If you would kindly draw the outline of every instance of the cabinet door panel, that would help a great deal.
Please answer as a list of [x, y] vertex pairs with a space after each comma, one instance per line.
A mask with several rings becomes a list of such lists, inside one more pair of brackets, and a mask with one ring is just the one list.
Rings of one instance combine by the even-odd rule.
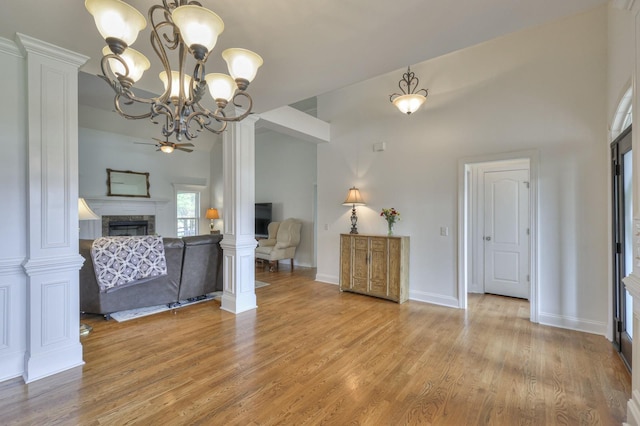
[[367, 283], [369, 280], [369, 267], [368, 238], [364, 237], [354, 237], [353, 262], [353, 267], [352, 288], [357, 291], [366, 292], [367, 290]]
[[351, 245], [352, 239], [348, 236], [341, 235], [341, 250], [340, 257], [341, 261], [340, 282], [340, 289], [349, 289], [352, 287], [351, 278]]
[[387, 238], [371, 238], [370, 261], [370, 290], [372, 294], [383, 296], [387, 295]]
[[400, 264], [401, 256], [401, 239], [389, 239], [389, 296], [396, 300], [400, 300], [401, 262]]

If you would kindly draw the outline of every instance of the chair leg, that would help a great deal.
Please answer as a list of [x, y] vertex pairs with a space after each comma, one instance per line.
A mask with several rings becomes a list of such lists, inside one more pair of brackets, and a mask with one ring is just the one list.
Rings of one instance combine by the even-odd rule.
[[290, 261], [291, 268], [290, 268], [293, 272], [294, 267], [293, 258], [291, 258]]

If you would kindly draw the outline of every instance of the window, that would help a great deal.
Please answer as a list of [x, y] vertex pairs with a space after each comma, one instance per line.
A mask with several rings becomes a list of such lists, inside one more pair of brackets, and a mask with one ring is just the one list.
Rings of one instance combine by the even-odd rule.
[[196, 191], [179, 191], [176, 192], [177, 218], [177, 235], [178, 237], [199, 235], [198, 225], [200, 218], [200, 193]]

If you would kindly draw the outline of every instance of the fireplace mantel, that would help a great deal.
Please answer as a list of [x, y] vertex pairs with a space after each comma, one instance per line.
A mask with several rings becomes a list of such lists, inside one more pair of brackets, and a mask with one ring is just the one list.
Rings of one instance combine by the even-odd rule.
[[88, 201], [93, 202], [122, 202], [135, 203], [139, 202], [144, 203], [167, 204], [171, 200], [158, 198], [134, 197], [106, 196], [84, 196], [83, 198]]
[[[169, 215], [165, 210], [170, 204], [170, 200], [157, 198], [102, 196], [83, 196], [90, 208], [99, 216], [154, 216], [156, 223], [154, 232], [167, 232], [167, 230], [161, 227], [158, 230], [158, 220], [162, 225]], [[80, 221], [80, 234], [81, 238], [90, 239], [94, 239], [103, 235], [103, 229], [102, 221]]]

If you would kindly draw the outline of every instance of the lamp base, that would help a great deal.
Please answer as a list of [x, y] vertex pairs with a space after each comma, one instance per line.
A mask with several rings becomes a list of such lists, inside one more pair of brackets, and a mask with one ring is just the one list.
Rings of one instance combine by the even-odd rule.
[[357, 227], [357, 217], [356, 213], [355, 204], [352, 208], [351, 221], [351, 229], [350, 234], [358, 234]]

